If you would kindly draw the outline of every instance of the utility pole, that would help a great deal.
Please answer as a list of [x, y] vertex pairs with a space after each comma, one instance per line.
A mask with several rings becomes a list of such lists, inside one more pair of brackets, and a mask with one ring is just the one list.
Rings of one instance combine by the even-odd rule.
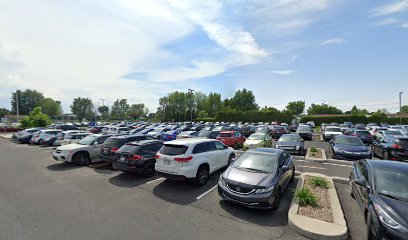
[[192, 89], [188, 89], [189, 93], [191, 94], [190, 105], [190, 115], [191, 123], [194, 121], [192, 121], [193, 119], [193, 94], [194, 90]]
[[402, 96], [403, 92], [399, 92], [399, 108], [400, 122], [400, 126], [402, 123], [402, 114], [401, 116], [402, 112]]
[[17, 118], [17, 122], [19, 122], [19, 101], [18, 94], [18, 90], [17, 90], [15, 95], [16, 99], [16, 108]]
[[104, 104], [104, 101], [107, 99], [100, 99], [101, 102], [102, 100], [102, 106], [106, 106]]

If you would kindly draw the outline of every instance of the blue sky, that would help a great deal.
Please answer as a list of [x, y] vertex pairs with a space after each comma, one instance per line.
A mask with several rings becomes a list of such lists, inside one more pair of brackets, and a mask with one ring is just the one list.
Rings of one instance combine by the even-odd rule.
[[246, 88], [254, 91], [260, 106], [272, 106], [282, 109], [290, 101], [305, 100], [307, 104], [325, 102], [347, 111], [354, 105], [372, 110], [386, 108], [393, 112], [398, 111], [398, 92], [403, 91], [403, 103], [408, 104], [408, 0], [377, 1], [363, 0], [276, 0], [180, 1], [172, 0], [140, 1], [129, 0], [113, 1], [104, 0], [40, 1], [0, 1], [0, 106], [9, 108], [10, 94], [17, 89], [35, 88], [48, 96], [62, 101], [65, 113], [69, 111], [69, 106], [75, 97], [89, 97], [99, 104], [102, 97], [109, 106], [118, 98], [128, 98], [130, 103], [144, 102], [153, 112], [157, 107], [159, 98], [172, 91], [185, 91], [190, 88], [207, 93], [218, 92], [224, 97], [232, 97], [236, 89]]

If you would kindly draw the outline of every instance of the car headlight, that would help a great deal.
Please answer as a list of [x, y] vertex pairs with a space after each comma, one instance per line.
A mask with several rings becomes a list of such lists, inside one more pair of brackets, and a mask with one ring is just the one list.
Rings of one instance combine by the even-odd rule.
[[279, 148], [280, 146], [281, 145], [276, 145], [276, 148]]
[[274, 186], [272, 186], [270, 187], [258, 189], [255, 191], [255, 194], [261, 194], [271, 192], [274, 190]]
[[227, 184], [223, 178], [224, 177], [220, 176], [219, 181], [220, 184], [224, 186], [227, 186]]
[[403, 226], [392, 218], [381, 206], [376, 203], [373, 204], [373, 205], [376, 212], [378, 216], [381, 223], [390, 228], [395, 230], [404, 232], [408, 232], [408, 230]]
[[332, 149], [336, 152], [340, 152], [340, 149], [335, 147]]

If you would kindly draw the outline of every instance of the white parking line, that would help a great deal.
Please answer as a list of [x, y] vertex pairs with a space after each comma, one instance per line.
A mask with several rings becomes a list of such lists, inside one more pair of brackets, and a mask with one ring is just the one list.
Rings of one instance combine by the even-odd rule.
[[306, 160], [300, 160], [296, 159], [293, 161], [304, 162], [310, 162], [312, 161]]
[[158, 181], [163, 180], [164, 180], [164, 178], [162, 177], [148, 182], [145, 183], [148, 184]]
[[211, 192], [218, 187], [218, 184], [216, 185], [207, 191], [202, 194], [195, 199], [198, 200], [202, 198]]
[[340, 166], [344, 167], [348, 167], [352, 168], [352, 166], [350, 165], [337, 164], [333, 163], [324, 163], [322, 164], [329, 165]]
[[314, 167], [310, 166], [300, 166], [304, 168], [318, 169], [323, 170], [327, 170], [327, 168]]

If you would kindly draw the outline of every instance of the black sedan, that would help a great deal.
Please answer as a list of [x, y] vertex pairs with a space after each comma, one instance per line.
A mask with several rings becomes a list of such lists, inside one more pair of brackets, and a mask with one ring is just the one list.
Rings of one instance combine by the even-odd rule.
[[290, 153], [304, 155], [304, 141], [300, 136], [299, 134], [283, 134], [279, 139], [276, 144], [276, 148], [285, 150], [286, 151]]
[[334, 136], [330, 142], [330, 151], [335, 159], [354, 160], [372, 158], [372, 153], [369, 147], [364, 144], [360, 138], [354, 136], [342, 135]]
[[408, 160], [408, 137], [400, 136], [385, 136], [385, 137], [373, 143], [372, 147], [373, 155], [383, 159], [390, 160]]
[[404, 163], [392, 161], [379, 161], [361, 160], [354, 163], [350, 178], [351, 194], [356, 200], [361, 209], [362, 215], [363, 213], [367, 225], [368, 239], [394, 239], [398, 240], [407, 239], [408, 233], [408, 165]]
[[256, 149], [247, 151], [234, 161], [220, 177], [218, 185], [218, 195], [224, 200], [239, 204], [250, 208], [267, 209], [278, 209], [281, 197], [289, 183], [294, 181], [295, 173], [295, 168], [292, 156], [283, 150], [270, 148], [258, 148]]

